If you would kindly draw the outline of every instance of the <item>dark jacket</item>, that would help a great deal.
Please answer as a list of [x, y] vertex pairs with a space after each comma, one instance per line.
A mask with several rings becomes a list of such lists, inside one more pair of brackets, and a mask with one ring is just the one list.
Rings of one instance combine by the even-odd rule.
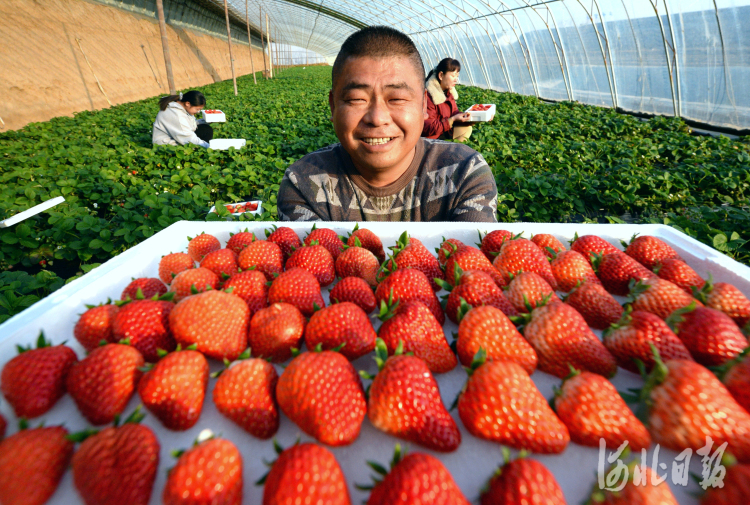
[[426, 84], [427, 96], [427, 110], [428, 118], [424, 120], [424, 125], [422, 135], [424, 137], [436, 139], [445, 133], [453, 130], [448, 119], [460, 112], [456, 103], [457, 94], [455, 88], [451, 88], [447, 96], [443, 91], [437, 78], [434, 74], [428, 80]]

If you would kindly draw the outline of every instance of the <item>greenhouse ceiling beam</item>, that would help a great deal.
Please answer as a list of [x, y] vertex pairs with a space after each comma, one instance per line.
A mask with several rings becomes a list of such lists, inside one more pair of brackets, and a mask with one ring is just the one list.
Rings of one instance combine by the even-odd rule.
[[673, 109], [675, 116], [679, 115], [674, 83], [672, 67], [669, 56], [669, 45], [666, 38], [662, 21], [658, 11], [658, 0], [649, 0], [654, 10], [660, 29], [663, 41], [666, 62], [670, 78], [670, 83], [673, 105]]
[[[536, 73], [534, 69], [534, 61], [531, 55], [527, 39], [519, 21], [514, 12], [510, 12], [521, 33], [520, 39], [512, 23], [508, 24], [519, 39], [519, 42], [529, 73], [535, 93], [536, 98], [540, 97], [537, 80], [536, 79]], [[504, 13], [499, 17], [505, 19]], [[523, 39], [523, 43], [521, 44], [521, 38]]]
[[[602, 36], [597, 28], [593, 18], [593, 8], [590, 13], [583, 4], [581, 0], [577, 0], [586, 14], [588, 15], [595, 33], [602, 57], [605, 71], [610, 89], [613, 107], [617, 109], [617, 100], [615, 90], [613, 84], [614, 72], [611, 76], [608, 68], [608, 59], [601, 41]], [[604, 38], [608, 46], [610, 46], [605, 33]], [[600, 14], [599, 16], [604, 28], [604, 22]], [[592, 4], [595, 3], [596, 0], [592, 0]], [[609, 64], [612, 65], [611, 58]]]
[[[723, 64], [725, 79], [725, 90], [727, 97], [735, 112], [735, 118], [736, 116], [737, 107], [734, 98], [734, 93], [732, 84], [731, 75], [727, 61], [727, 56], [721, 21], [720, 21], [719, 11], [716, 0], [713, 1], [722, 50], [723, 60]], [[736, 118], [736, 123], [739, 123], [739, 118]]]
[[[612, 76], [611, 84], [613, 91], [615, 109], [619, 106], [617, 84], [614, 63], [610, 44], [605, 21], [602, 15], [599, 5], [598, 0], [593, 0], [594, 5], [595, 5], [602, 25], [602, 29], [604, 33], [604, 37]], [[605, 69], [606, 71], [606, 64]]]
[[[536, 86], [530, 69], [528, 60], [527, 60], [522, 41], [521, 40], [510, 22], [501, 15], [498, 15], [497, 18], [505, 23], [507, 23], [517, 40], [519, 48], [521, 52], [529, 75], [530, 81], [534, 90], [536, 95]], [[519, 76], [523, 67], [519, 59], [516, 51], [512, 44], [508, 44], [510, 46], [519, 69]], [[506, 35], [504, 28], [503, 30], [503, 34]]]
[[[486, 84], [488, 88], [492, 89], [492, 82], [489, 76], [483, 56], [481, 50], [477, 47], [472, 44], [475, 49], [475, 53], [477, 56], [480, 67], [480, 69], [484, 75]], [[471, 31], [472, 37], [478, 46], [478, 42], [475, 35], [473, 30], [468, 22], [466, 24], [469, 31]]]
[[318, 12], [351, 25], [359, 29], [363, 29], [369, 25], [358, 20], [339, 11], [322, 6], [323, 1], [319, 4], [308, 0], [283, 0], [283, 2], [288, 3], [302, 7], [314, 12]]
[[569, 97], [571, 101], [575, 100], [573, 89], [572, 81], [570, 76], [570, 72], [569, 65], [566, 54], [566, 50], [565, 46], [564, 39], [561, 35], [554, 15], [552, 11], [547, 6], [547, 11], [549, 15], [552, 20], [561, 48], [562, 56], [564, 61], [565, 67], [564, 71], [568, 81]]
[[[527, 9], [531, 7], [553, 3], [560, 2], [564, 0], [547, 0], [539, 3], [538, 4], [521, 6], [517, 7], [509, 8], [500, 11], [496, 10], [492, 12], [478, 16], [472, 17], [468, 19], [461, 20], [446, 24], [447, 25], [438, 26], [430, 29], [438, 29], [445, 28], [449, 26], [454, 25], [460, 22], [464, 22], [486, 18], [494, 16], [500, 14], [510, 13], [517, 10], [522, 10]], [[407, 35], [413, 35], [418, 34], [423, 32], [412, 32]], [[493, 8], [489, 4], [485, 4], [491, 8]]]
[[670, 14], [667, 0], [663, 0], [668, 23], [669, 23], [673, 54], [673, 61], [675, 72], [675, 82], [677, 98], [677, 116], [681, 117], [681, 104], [682, 100], [681, 97], [680, 74], [679, 59], [677, 55], [676, 40], [675, 41], [674, 31]]
[[[642, 53], [638, 37], [637, 36], [629, 12], [625, 3], [625, 0], [621, 0], [622, 4], [628, 20], [636, 49], [638, 57], [638, 60], [642, 66], [644, 59], [643, 61]], [[641, 83], [641, 95], [640, 109], [643, 110], [643, 98], [645, 94], [646, 79], [640, 79]]]
[[487, 19], [487, 24], [490, 28], [494, 37], [494, 43], [491, 38], [489, 30], [485, 27], [478, 23], [484, 29], [487, 34], [487, 36], [491, 43], [499, 62], [502, 73], [509, 91], [513, 93], [513, 88], [509, 76], [507, 66], [502, 49], [497, 36], [491, 23]]

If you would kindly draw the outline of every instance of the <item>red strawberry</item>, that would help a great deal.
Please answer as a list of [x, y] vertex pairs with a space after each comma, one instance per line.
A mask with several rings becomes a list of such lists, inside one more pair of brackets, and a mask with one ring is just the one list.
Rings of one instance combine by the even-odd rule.
[[332, 303], [349, 302], [355, 303], [368, 314], [372, 312], [376, 307], [375, 296], [372, 289], [365, 280], [359, 277], [345, 277], [336, 284], [330, 292], [329, 298]]
[[550, 267], [558, 285], [559, 290], [566, 292], [573, 290], [578, 283], [588, 283], [601, 284], [589, 262], [583, 255], [575, 251], [565, 251], [559, 254], [551, 255]]
[[484, 306], [469, 309], [461, 319], [458, 329], [457, 350], [460, 361], [463, 366], [470, 366], [475, 355], [482, 349], [486, 354], [486, 360], [504, 360], [516, 362], [530, 375], [535, 371], [537, 363], [537, 356], [534, 350], [518, 331], [509, 318], [500, 310], [491, 306]]
[[246, 347], [247, 332], [249, 321], [249, 310], [245, 302], [237, 297], [221, 291], [208, 291], [187, 298], [176, 305], [169, 315], [170, 328], [176, 342], [184, 347], [196, 344], [198, 351], [213, 359], [236, 359]]
[[118, 305], [108, 303], [103, 305], [93, 306], [87, 305], [88, 310], [81, 315], [74, 328], [74, 335], [77, 341], [83, 346], [86, 351], [90, 351], [98, 347], [101, 341], [114, 342], [112, 334], [112, 322], [119, 309]]
[[425, 362], [419, 357], [401, 354], [402, 349], [397, 349], [394, 356], [389, 357], [384, 341], [378, 339], [376, 350], [376, 360], [379, 370], [370, 387], [367, 414], [373, 426], [386, 433], [421, 445], [430, 449], [441, 452], [451, 452], [457, 449], [461, 441], [461, 434], [455, 422], [443, 404], [437, 383]]
[[16, 416], [22, 418], [33, 418], [45, 413], [53, 407], [57, 401], [65, 395], [66, 389], [66, 379], [71, 367], [78, 362], [75, 352], [65, 345], [52, 346], [44, 337], [44, 333], [40, 333], [35, 350], [30, 347], [24, 348], [18, 345], [19, 355], [7, 362], [3, 368], [0, 378], [0, 387], [4, 396], [13, 408]]
[[375, 484], [366, 505], [420, 504], [441, 505], [469, 505], [470, 502], [466, 499], [448, 471], [438, 459], [428, 454], [418, 453], [407, 454], [402, 460], [400, 448], [397, 444], [396, 450], [389, 473], [383, 475], [384, 470], [380, 465], [374, 464], [369, 465], [377, 472], [381, 474], [382, 481], [375, 479]]
[[639, 310], [653, 313], [665, 320], [676, 310], [688, 306], [693, 303], [702, 307], [702, 304], [686, 293], [674, 283], [655, 277], [632, 283], [630, 292], [628, 299], [633, 310]]
[[602, 284], [608, 292], [614, 295], [625, 296], [629, 293], [631, 279], [638, 281], [656, 277], [655, 274], [628, 256], [621, 252], [616, 252], [593, 257], [592, 264]]
[[537, 274], [532, 272], [521, 272], [513, 277], [505, 290], [505, 296], [514, 308], [521, 313], [525, 313], [529, 311], [527, 304], [533, 309], [546, 300], [550, 303], [556, 301], [560, 301], [553, 288], [541, 277]]
[[230, 249], [226, 248], [227, 249], [221, 249], [208, 253], [200, 263], [200, 267], [209, 269], [213, 272], [221, 279], [226, 279], [238, 272], [238, 253]]
[[638, 237], [636, 233], [631, 240], [630, 245], [623, 242], [623, 246], [626, 248], [624, 252], [631, 257], [649, 269], [653, 269], [657, 264], [667, 259], [680, 259], [678, 253], [664, 241], [656, 237], [646, 235]]
[[748, 347], [736, 358], [724, 365], [720, 371], [719, 376], [722, 382], [730, 393], [735, 399], [746, 411], [750, 412], [750, 347]]
[[458, 411], [463, 424], [471, 434], [479, 438], [538, 453], [554, 454], [563, 452], [567, 446], [570, 438], [567, 428], [556, 416], [525, 370], [519, 364], [509, 361], [485, 361], [480, 354], [472, 364], [469, 378], [458, 398]]
[[521, 457], [511, 462], [507, 448], [504, 452], [505, 463], [496, 471], [483, 492], [480, 501], [481, 505], [512, 505], [523, 504], [546, 505], [567, 505], [563, 493], [552, 473], [541, 463], [530, 458]]
[[250, 434], [261, 439], [268, 439], [276, 433], [279, 427], [279, 414], [275, 391], [278, 380], [278, 375], [273, 365], [265, 360], [257, 358], [247, 359], [240, 355], [241, 361], [232, 364], [220, 374], [213, 390], [213, 401], [218, 411]]
[[614, 386], [605, 378], [596, 374], [574, 370], [563, 382], [561, 388], [555, 392], [554, 403], [555, 412], [568, 429], [572, 441], [582, 446], [599, 447], [601, 440], [605, 440], [607, 448], [615, 450], [623, 443], [627, 441], [632, 452], [647, 449], [651, 443], [649, 432], [630, 410]]
[[34, 429], [24, 429], [7, 438], [0, 443], [0, 503], [7, 505], [42, 505], [48, 501], [55, 492], [67, 468], [74, 451], [74, 444], [66, 438], [68, 434], [67, 430], [59, 425], [52, 427], [41, 427]]
[[122, 300], [130, 299], [134, 300], [138, 298], [137, 293], [140, 288], [141, 291], [141, 298], [147, 299], [156, 296], [158, 297], [166, 293], [168, 289], [166, 285], [159, 279], [153, 278], [140, 278], [136, 279], [133, 279], [123, 291], [120, 298]]
[[359, 434], [362, 422], [366, 413], [366, 402], [360, 378], [353, 366], [341, 353], [330, 351], [301, 353], [289, 363], [280, 377], [276, 389], [277, 400], [282, 412], [306, 433], [322, 443], [333, 446], [349, 445], [355, 441]]
[[584, 284], [576, 288], [564, 299], [565, 303], [576, 309], [583, 317], [589, 326], [593, 328], [603, 330], [619, 320], [623, 313], [623, 308], [611, 294], [607, 292], [600, 283], [585, 282]]
[[6, 437], [5, 436], [7, 428], [7, 422], [5, 418], [1, 413], [0, 415], [0, 440], [1, 440]]
[[296, 233], [289, 227], [277, 227], [273, 224], [272, 229], [266, 229], [265, 233], [268, 241], [275, 243], [280, 247], [283, 255], [283, 262], [285, 263], [294, 250], [302, 246], [302, 243]]
[[423, 359], [432, 373], [444, 373], [453, 369], [457, 364], [457, 359], [446, 340], [442, 327], [426, 305], [420, 301], [412, 300], [402, 303], [398, 302], [392, 305], [382, 304], [379, 317], [383, 322], [379, 330], [378, 335], [385, 343], [390, 356], [401, 346], [405, 352], [412, 352], [414, 356]]
[[182, 350], [178, 347], [177, 351], [165, 354], [163, 358], [144, 374], [138, 385], [138, 390], [141, 400], [147, 409], [153, 413], [162, 423], [166, 427], [171, 430], [182, 431], [189, 429], [196, 424], [200, 416], [207, 386], [209, 372], [208, 363], [202, 354], [193, 350]]
[[457, 277], [461, 271], [476, 270], [482, 271], [490, 275], [498, 287], [504, 287], [506, 282], [502, 275], [495, 268], [489, 260], [482, 254], [480, 250], [470, 246], [464, 246], [449, 254], [445, 264], [445, 280], [450, 285], [455, 286], [458, 281]]
[[593, 333], [579, 313], [568, 305], [557, 301], [533, 309], [530, 315], [525, 316], [528, 321], [523, 330], [524, 337], [534, 348], [539, 359], [537, 369], [563, 379], [568, 375], [570, 366], [609, 377], [613, 376], [617, 370], [616, 360]]
[[219, 277], [215, 273], [208, 269], [204, 268], [196, 268], [181, 272], [175, 277], [170, 286], [169, 292], [175, 292], [174, 301], [178, 302], [191, 295], [204, 292], [208, 290], [216, 289], [220, 281]]
[[648, 425], [653, 441], [665, 448], [679, 452], [689, 448], [695, 450], [704, 447], [709, 436], [718, 447], [727, 441], [726, 451], [742, 462], [750, 462], [750, 414], [739, 405], [720, 381], [707, 369], [695, 362], [682, 360], [671, 360], [663, 362], [657, 358], [657, 363], [648, 378], [641, 397], [645, 399], [648, 410]]
[[468, 247], [464, 243], [457, 239], [453, 238], [445, 239], [443, 236], [443, 242], [441, 242], [440, 247], [436, 249], [438, 260], [441, 267], [444, 267], [450, 255], [455, 251], [464, 247]]
[[284, 505], [298, 503], [309, 503], [331, 505], [351, 505], [347, 484], [343, 473], [333, 454], [327, 448], [311, 443], [297, 444], [281, 452], [281, 446], [277, 447], [278, 457], [265, 478], [265, 485], [263, 493], [263, 505]]
[[221, 247], [219, 240], [210, 234], [203, 233], [193, 238], [188, 237], [189, 242], [187, 254], [196, 262], [201, 262], [204, 257], [211, 252], [220, 249]]
[[305, 343], [308, 349], [313, 349], [320, 344], [323, 350], [331, 350], [343, 345], [338, 351], [348, 359], [353, 360], [371, 352], [374, 348], [377, 335], [366, 313], [354, 303], [348, 302], [334, 304], [315, 312], [309, 320], [304, 333]]
[[318, 244], [326, 248], [335, 261], [344, 247], [344, 244], [341, 239], [333, 230], [326, 228], [317, 228], [314, 224], [310, 233], [305, 237], [304, 242], [305, 245], [310, 245], [313, 241], [317, 241]]
[[691, 305], [672, 313], [667, 322], [684, 344], [697, 363], [707, 366], [716, 366], [721, 365], [737, 357], [748, 345], [748, 341], [736, 324], [724, 313], [715, 309]]
[[435, 294], [427, 278], [424, 273], [418, 270], [409, 268], [410, 269], [399, 269], [390, 274], [385, 280], [379, 284], [375, 292], [376, 302], [376, 306], [380, 306], [381, 302], [385, 301], [389, 303], [397, 302], [404, 303], [409, 300], [415, 300], [422, 301], [431, 311], [441, 326], [445, 323], [445, 315]]
[[483, 236], [480, 234], [480, 242], [481, 240], [480, 248], [482, 253], [486, 256], [488, 260], [493, 261], [500, 251], [504, 243], [511, 240], [517, 236], [509, 231], [503, 230], [495, 230]]
[[88, 421], [95, 425], [100, 425], [109, 423], [124, 410], [135, 391], [142, 374], [139, 369], [144, 363], [143, 357], [138, 350], [128, 345], [118, 344], [108, 344], [94, 350], [85, 358], [71, 367], [66, 380], [66, 388], [75, 402], [79, 410]]
[[519, 238], [510, 240], [503, 244], [500, 252], [492, 263], [502, 275], [506, 282], [510, 280], [512, 275], [515, 275], [520, 272], [532, 272], [537, 274], [541, 277], [555, 290], [557, 290], [557, 282], [553, 274], [549, 263], [546, 257], [536, 244], [526, 239]]
[[85, 439], [72, 459], [73, 480], [76, 488], [87, 505], [147, 505], [150, 500], [159, 462], [160, 443], [149, 427], [136, 423], [143, 416], [136, 413], [122, 426], [109, 427]]
[[240, 253], [238, 259], [238, 265], [243, 270], [247, 270], [253, 268], [263, 273], [268, 281], [273, 281], [275, 274], [280, 274], [283, 270], [283, 255], [279, 246], [272, 242], [261, 240], [257, 240], [243, 249]]
[[232, 250], [234, 252], [239, 255], [243, 249], [256, 240], [255, 234], [246, 229], [244, 231], [234, 234], [230, 233], [230, 237], [226, 244], [226, 249]]
[[258, 311], [268, 306], [268, 301], [267, 297], [268, 289], [266, 278], [264, 274], [256, 270], [248, 270], [235, 274], [226, 281], [224, 285], [224, 290], [244, 300], [248, 307], [251, 317]]
[[517, 315], [518, 311], [513, 306], [493, 280], [491, 276], [485, 272], [476, 270], [470, 270], [459, 273], [458, 285], [453, 288], [446, 284], [444, 288], [450, 291], [445, 306], [445, 312], [448, 318], [455, 323], [459, 322], [458, 313], [462, 300], [473, 308], [485, 305], [496, 307], [509, 316]]
[[274, 280], [269, 288], [268, 295], [269, 304], [284, 302], [294, 305], [304, 316], [309, 317], [314, 313], [316, 304], [319, 308], [325, 307], [325, 303], [320, 290], [320, 286], [315, 276], [305, 269], [299, 268], [292, 268], [281, 274]]
[[170, 284], [175, 276], [181, 272], [195, 267], [195, 262], [188, 254], [180, 252], [181, 253], [172, 253], [162, 257], [159, 264], [159, 278], [166, 284]]
[[688, 293], [692, 295], [692, 287], [694, 286], [700, 289], [705, 285], [705, 281], [689, 266], [683, 260], [676, 258], [672, 258], [663, 260], [654, 267], [654, 271], [660, 278], [670, 281]]
[[623, 468], [614, 468], [607, 473], [604, 482], [613, 484], [612, 489], [623, 488], [619, 490], [600, 489], [598, 485], [594, 488], [590, 499], [586, 504], [617, 505], [678, 505], [677, 501], [673, 495], [666, 481], [658, 474], [648, 466], [642, 464], [637, 466], [642, 480], [635, 482], [636, 464], [634, 460]]
[[695, 296], [708, 307], [718, 310], [726, 314], [735, 321], [738, 326], [745, 327], [750, 321], [750, 300], [734, 286], [730, 284], [720, 282], [714, 284], [711, 276], [709, 280], [701, 290], [695, 293]]
[[306, 320], [300, 311], [293, 305], [281, 302], [273, 304], [257, 312], [251, 320], [247, 338], [248, 344], [254, 355], [278, 363], [285, 361], [291, 357], [293, 348], [299, 348], [303, 337]]
[[586, 235], [579, 237], [577, 233], [576, 233], [573, 240], [570, 241], [571, 246], [571, 250], [577, 251], [590, 261], [594, 255], [603, 255], [613, 253], [622, 252], [611, 244], [600, 237], [593, 235]]
[[169, 314], [176, 305], [170, 301], [171, 297], [167, 294], [167, 299], [153, 300], [139, 300], [128, 302], [121, 306], [112, 323], [113, 338], [116, 343], [124, 339], [129, 339], [131, 345], [139, 351], [147, 362], [156, 362], [160, 358], [157, 352], [160, 349], [170, 353], [175, 349], [176, 343], [170, 331]]
[[434, 291], [439, 291], [440, 288], [434, 279], [444, 279], [443, 271], [440, 268], [438, 261], [420, 241], [413, 237], [409, 237], [408, 233], [404, 232], [399, 238], [395, 246], [391, 248], [393, 252], [392, 257], [386, 264], [393, 262], [396, 269], [412, 268], [423, 272], [429, 281], [431, 286]]
[[561, 253], [566, 251], [566, 247], [553, 235], [547, 234], [532, 235], [530, 240], [540, 248], [548, 258], [553, 258]]
[[640, 360], [644, 365], [646, 371], [650, 372], [655, 363], [651, 349], [652, 344], [656, 347], [661, 356], [666, 360], [676, 359], [689, 360], [693, 359], [684, 344], [661, 318], [649, 312], [637, 311], [628, 308], [621, 319], [603, 333], [603, 340], [606, 347], [616, 359], [619, 366], [635, 373], [640, 373], [635, 360]]
[[348, 247], [356, 245], [355, 241], [358, 240], [360, 242], [360, 246], [370, 251], [377, 258], [379, 263], [385, 262], [385, 254], [382, 242], [379, 237], [369, 230], [364, 228], [360, 229], [357, 223], [349, 236], [347, 242]]
[[[343, 250], [335, 262], [335, 267], [336, 275], [341, 278], [352, 277], [358, 277], [364, 279], [371, 288], [377, 287], [377, 282], [376, 277], [379, 266], [379, 262], [372, 252], [364, 248], [356, 246], [349, 246]], [[354, 243], [359, 244], [358, 240], [355, 236]]]
[[726, 467], [726, 473], [722, 480], [722, 485], [719, 487], [709, 487], [701, 498], [700, 505], [736, 505], [750, 503], [750, 464], [731, 464]]
[[181, 454], [176, 464], [169, 473], [162, 495], [162, 504], [167, 505], [241, 505], [243, 496], [242, 457], [236, 446], [229, 440], [213, 438], [200, 443]]
[[294, 251], [286, 263], [286, 269], [299, 268], [305, 269], [314, 275], [321, 287], [329, 286], [335, 280], [336, 276], [335, 263], [333, 258], [325, 247], [313, 244], [312, 245], [300, 247]]

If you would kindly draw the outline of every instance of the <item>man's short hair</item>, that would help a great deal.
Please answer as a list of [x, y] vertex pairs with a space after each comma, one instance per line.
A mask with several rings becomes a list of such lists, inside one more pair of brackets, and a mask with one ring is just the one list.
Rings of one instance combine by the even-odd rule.
[[332, 74], [332, 87], [335, 88], [336, 82], [348, 57], [370, 57], [375, 58], [382, 57], [403, 56], [410, 59], [418, 75], [420, 82], [424, 83], [425, 77], [424, 65], [416, 45], [406, 34], [387, 26], [370, 26], [351, 34], [344, 42], [333, 65]]

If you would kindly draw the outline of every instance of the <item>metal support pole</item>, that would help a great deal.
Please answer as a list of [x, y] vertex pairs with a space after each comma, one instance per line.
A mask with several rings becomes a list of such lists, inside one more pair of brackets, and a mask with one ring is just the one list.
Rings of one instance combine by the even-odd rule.
[[273, 78], [273, 70], [272, 51], [270, 37], [269, 17], [267, 12], [265, 16], [266, 24], [266, 33], [267, 45], [269, 53], [269, 74], [270, 78]]
[[265, 46], [263, 36], [263, 20], [262, 7], [259, 7], [259, 15], [260, 19], [259, 24], [261, 44], [261, 48], [263, 56], [263, 75], [266, 79], [268, 76], [268, 68], [266, 58]]
[[257, 78], [255, 73], [253, 52], [252, 45], [252, 35], [249, 23], [248, 0], [246, 0], [246, 22], [248, 37], [248, 42], [250, 55], [251, 65], [251, 71], [253, 75], [254, 84], [257, 85]]
[[719, 14], [719, 10], [717, 5], [716, 0], [713, 0], [715, 10], [715, 14], [719, 33], [723, 58], [723, 66], [725, 77], [725, 91], [727, 95], [727, 99], [734, 109], [736, 121], [740, 121], [736, 114], [737, 114], [737, 107], [734, 98], [734, 94], [731, 76], [730, 72], [722, 27]]
[[224, 0], [225, 13], [228, 42], [229, 51], [230, 59], [230, 64], [232, 76], [234, 92], [234, 95], [237, 96], [238, 94], [233, 54], [232, 48], [231, 37], [231, 33], [228, 13], [228, 9], [227, 0]]
[[[615, 89], [612, 82], [613, 77], [608, 70], [608, 65], [607, 61], [608, 59], [601, 41], [602, 37], [597, 28], [593, 18], [593, 14], [584, 6], [581, 0], [577, 0], [589, 17], [597, 39], [603, 61], [605, 72], [607, 76], [613, 107], [616, 108], [617, 104]], [[601, 25], [604, 25], [603, 20]], [[606, 42], [606, 35], [605, 40]]]
[[601, 21], [607, 51], [612, 78], [612, 85], [613, 89], [615, 109], [619, 106], [618, 98], [618, 94], [614, 62], [611, 50], [611, 44], [610, 44], [605, 22], [602, 15], [599, 5], [597, 0], [593, 0], [594, 4], [595, 5]]
[[470, 40], [474, 49], [479, 62], [480, 68], [485, 78], [486, 85], [488, 89], [492, 89], [492, 83], [486, 64], [484, 60], [482, 50], [478, 47], [478, 42], [475, 35], [468, 22], [466, 24], [467, 29], [471, 32], [472, 37], [474, 40], [473, 42]]
[[171, 95], [177, 95], [173, 74], [166, 27], [163, 5], [163, 0], [156, 0], [157, 12], [158, 17], [163, 50], [169, 90]]
[[[512, 85], [509, 76], [509, 71], [507, 67], [502, 49], [500, 45], [496, 34], [494, 28], [489, 20], [486, 20], [488, 25], [492, 31], [495, 41], [492, 45], [496, 55], [500, 64], [501, 70], [506, 81], [507, 86], [509, 91], [513, 92]], [[493, 40], [490, 37], [489, 31], [485, 28], [488, 38], [490, 38], [490, 43]]]
[[655, 1], [649, 0], [654, 10], [661, 32], [663, 40], [665, 56], [667, 66], [670, 78], [670, 83], [673, 105], [673, 109], [675, 116], [679, 116], [673, 76], [672, 67], [669, 56], [668, 44], [661, 19], [658, 10], [658, 0]]
[[674, 31], [668, 5], [668, 0], [663, 0], [668, 23], [669, 23], [670, 32], [672, 44], [674, 71], [674, 76], [677, 98], [677, 116], [681, 118], [681, 104], [682, 102], [681, 97], [680, 74], [679, 59], [677, 55], [676, 39], [675, 38]]

